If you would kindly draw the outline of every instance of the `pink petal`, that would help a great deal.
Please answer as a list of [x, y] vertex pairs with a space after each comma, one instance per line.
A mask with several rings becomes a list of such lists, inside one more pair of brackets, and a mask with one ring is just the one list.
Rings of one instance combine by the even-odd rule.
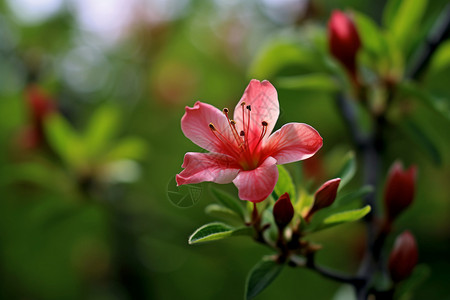
[[227, 119], [223, 113], [223, 112], [211, 105], [197, 101], [192, 108], [186, 106], [184, 115], [181, 120], [181, 127], [184, 135], [197, 145], [212, 152], [223, 153], [228, 154], [227, 150], [224, 146], [211, 131], [209, 124], [212, 123], [229, 141], [233, 141], [232, 133], [229, 127]]
[[259, 167], [253, 170], [247, 171], [241, 171], [233, 181], [239, 191], [239, 198], [243, 200], [248, 200], [252, 202], [260, 202], [266, 199], [272, 192], [278, 179], [278, 170], [276, 166], [276, 160], [272, 157], [268, 157]]
[[185, 156], [182, 168], [186, 168], [181, 173], [176, 175], [176, 180], [178, 185], [198, 183], [206, 181], [209, 181], [222, 184], [229, 183], [236, 177], [240, 170], [231, 158], [225, 155], [213, 153], [202, 153], [188, 152]]
[[309, 158], [317, 152], [321, 147], [323, 143], [322, 138], [314, 128], [304, 123], [287, 123], [269, 137], [264, 146], [264, 151], [269, 155], [273, 157], [277, 160], [277, 164], [284, 164]]
[[[268, 136], [272, 131], [275, 125], [279, 115], [279, 105], [277, 91], [269, 81], [259, 81], [254, 79], [251, 80], [242, 97], [236, 106], [234, 112], [234, 119], [236, 122], [237, 127], [239, 131], [243, 130], [243, 116], [241, 103], [244, 102], [251, 107], [251, 111], [249, 139], [250, 143], [257, 143], [261, 134], [262, 126], [262, 122], [264, 121], [268, 123], [266, 136]], [[248, 117], [248, 113], [247, 109], [244, 109], [245, 117], [245, 128], [247, 127]]]

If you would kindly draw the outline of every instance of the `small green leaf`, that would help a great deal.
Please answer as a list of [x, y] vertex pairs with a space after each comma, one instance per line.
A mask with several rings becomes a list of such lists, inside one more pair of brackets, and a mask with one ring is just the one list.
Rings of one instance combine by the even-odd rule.
[[329, 75], [320, 73], [311, 73], [305, 75], [284, 77], [280, 77], [277, 81], [277, 86], [281, 88], [290, 89], [298, 91], [313, 91], [334, 92], [338, 90], [339, 88], [336, 82]]
[[297, 44], [285, 39], [271, 40], [256, 56], [249, 69], [249, 76], [253, 78], [272, 78], [281, 73], [282, 69], [299, 67], [311, 71], [317, 69], [317, 63], [316, 54], [312, 50], [307, 48], [300, 44]]
[[442, 165], [442, 156], [437, 146], [433, 140], [432, 140], [428, 134], [426, 134], [422, 128], [416, 124], [416, 122], [411, 119], [406, 119], [401, 122], [400, 127], [403, 131], [412, 141], [416, 143], [416, 145], [429, 155], [429, 156], [436, 165]]
[[450, 100], [440, 97], [434, 95], [428, 91], [418, 87], [418, 85], [411, 81], [407, 81], [399, 84], [399, 88], [401, 92], [408, 96], [411, 96], [421, 101], [426, 105], [432, 109], [437, 113], [443, 117], [448, 121], [450, 121]]
[[353, 14], [355, 22], [356, 23], [359, 35], [361, 37], [364, 51], [367, 51], [373, 55], [377, 56], [377, 57], [385, 55], [386, 51], [386, 42], [378, 26], [372, 19], [365, 15], [359, 12], [353, 11]]
[[234, 211], [228, 208], [218, 204], [209, 204], [205, 209], [205, 213], [215, 218], [218, 218], [224, 220], [242, 221], [242, 218]]
[[345, 222], [351, 222], [356, 221], [362, 218], [366, 215], [371, 211], [371, 207], [367, 204], [366, 206], [360, 209], [352, 210], [331, 215], [324, 220], [323, 223], [327, 225], [344, 223]]
[[357, 190], [346, 194], [342, 196], [338, 196], [334, 204], [337, 206], [344, 205], [345, 205], [356, 199], [359, 199], [369, 194], [374, 192], [374, 188], [371, 186], [363, 186]]
[[411, 32], [413, 32], [419, 28], [421, 21], [426, 9], [428, 1], [426, 0], [417, 0], [413, 1], [407, 0], [390, 0], [386, 6], [383, 17], [383, 22], [387, 29], [393, 36], [397, 44], [404, 49], [407, 47], [411, 40]]
[[52, 148], [67, 165], [78, 167], [84, 163], [86, 163], [86, 152], [83, 144], [77, 133], [62, 115], [55, 113], [45, 119], [44, 125], [47, 138]]
[[85, 131], [85, 144], [90, 157], [95, 157], [104, 154], [104, 150], [108, 148], [111, 142], [111, 139], [117, 134], [117, 130], [120, 125], [120, 117], [119, 110], [111, 106], [106, 105], [101, 107], [96, 110], [91, 118], [88, 126]]
[[279, 174], [277, 183], [276, 184], [274, 190], [277, 196], [279, 197], [283, 194], [287, 192], [289, 195], [291, 199], [295, 200], [296, 198], [296, 191], [292, 178], [289, 173], [284, 166], [280, 165], [277, 165]]
[[352, 179], [356, 172], [356, 160], [354, 152], [350, 151], [350, 153], [349, 151], [344, 159], [344, 163], [341, 169], [338, 174], [335, 178], [341, 178], [341, 181], [338, 190], [340, 190]]
[[214, 196], [221, 204], [227, 208], [228, 208], [233, 211], [244, 220], [245, 220], [246, 213], [245, 209], [242, 204], [242, 201], [223, 191], [219, 189], [212, 187], [211, 186], [211, 191]]
[[279, 274], [283, 267], [283, 265], [279, 264], [272, 260], [264, 259], [253, 267], [249, 274], [247, 278], [246, 285], [245, 299], [248, 300], [252, 299], [265, 289]]
[[204, 225], [199, 228], [190, 236], [188, 240], [189, 244], [193, 244], [207, 242], [222, 239], [233, 236], [244, 235], [250, 235], [253, 233], [253, 229], [249, 227], [244, 227], [236, 229], [224, 223], [215, 222]]
[[148, 147], [144, 140], [136, 137], [129, 137], [121, 140], [115, 144], [109, 152], [107, 152], [103, 158], [103, 160], [108, 162], [111, 161], [121, 160], [125, 159], [140, 160], [144, 159], [148, 153]]

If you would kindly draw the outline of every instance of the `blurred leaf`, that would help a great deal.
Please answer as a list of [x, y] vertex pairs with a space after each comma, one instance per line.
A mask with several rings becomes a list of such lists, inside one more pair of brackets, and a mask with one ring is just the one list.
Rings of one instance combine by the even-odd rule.
[[88, 153], [90, 157], [95, 157], [103, 154], [104, 150], [108, 147], [110, 143], [112, 138], [117, 134], [117, 131], [120, 125], [120, 115], [118, 109], [109, 105], [105, 105], [97, 109], [91, 118], [88, 126], [85, 132], [85, 144], [87, 148]]
[[402, 282], [396, 290], [394, 297], [394, 299], [398, 299], [403, 300], [410, 299], [409, 295], [410, 296], [414, 289], [421, 285], [430, 275], [431, 272], [429, 266], [422, 264], [415, 267], [413, 272], [409, 278]]
[[449, 99], [441, 98], [443, 97], [438, 97], [433, 95], [427, 91], [419, 87], [414, 82], [406, 81], [398, 85], [400, 90], [407, 95], [411, 96], [420, 100], [436, 112], [443, 116], [446, 120], [450, 121], [450, 104]]
[[298, 91], [311, 91], [332, 92], [336, 92], [339, 88], [336, 83], [329, 75], [321, 73], [312, 73], [310, 74], [302, 75], [298, 76], [280, 77], [277, 81], [277, 86], [281, 88], [290, 89]]
[[279, 197], [283, 194], [287, 192], [289, 194], [290, 198], [294, 200], [295, 202], [296, 196], [296, 190], [292, 179], [289, 173], [284, 166], [280, 165], [277, 165], [279, 174], [278, 180], [275, 186], [274, 190], [277, 196]]
[[209, 204], [205, 209], [205, 213], [215, 218], [217, 218], [228, 221], [238, 221], [242, 222], [242, 217], [240, 216], [234, 211], [228, 208], [218, 204]]
[[287, 40], [273, 40], [259, 52], [254, 60], [251, 64], [249, 70], [249, 76], [253, 78], [272, 78], [285, 68], [287, 67], [302, 66], [307, 66], [308, 69], [312, 70], [317, 69], [317, 60], [313, 51], [299, 44], [297, 44]]
[[450, 68], [450, 41], [448, 40], [447, 40], [440, 45], [432, 57], [431, 61], [428, 68], [428, 73], [436, 73], [443, 69], [445, 69]]
[[126, 159], [141, 160], [145, 158], [148, 154], [148, 147], [144, 140], [136, 137], [128, 137], [123, 139], [116, 143], [109, 152], [106, 153], [103, 159], [106, 161], [112, 161]]
[[340, 190], [352, 179], [356, 172], [356, 160], [354, 152], [350, 151], [346, 155], [343, 159], [344, 163], [341, 169], [335, 177], [336, 178], [341, 178], [341, 181], [338, 190]]
[[245, 221], [246, 212], [245, 209], [242, 204], [242, 201], [223, 191], [219, 189], [212, 187], [211, 186], [211, 191], [215, 198], [224, 206], [229, 209], [233, 211], [240, 217]]
[[48, 116], [45, 120], [45, 130], [48, 141], [51, 147], [60, 157], [65, 163], [71, 166], [79, 166], [86, 163], [86, 154], [84, 146], [80, 138], [69, 123], [59, 114], [55, 113]]
[[413, 1], [407, 0], [389, 0], [385, 8], [383, 16], [383, 24], [393, 36], [397, 44], [404, 49], [411, 40], [411, 33], [418, 29], [421, 21], [426, 9], [428, 1], [426, 0], [417, 0]]
[[442, 165], [442, 156], [438, 148], [433, 140], [429, 136], [429, 135], [424, 132], [421, 127], [416, 124], [414, 120], [409, 119], [405, 119], [400, 123], [400, 127], [407, 136], [417, 145], [425, 152], [427, 153], [432, 160], [436, 165]]
[[338, 196], [334, 203], [335, 206], [345, 205], [356, 199], [360, 199], [365, 196], [369, 194], [374, 192], [374, 188], [371, 186], [365, 186], [361, 187], [357, 190], [346, 194], [342, 196]]
[[314, 202], [314, 196], [309, 194], [306, 190], [302, 189], [301, 191], [300, 189], [300, 196], [299, 194], [298, 202], [294, 205], [295, 211], [302, 215], [308, 212], [312, 206]]
[[199, 228], [190, 236], [188, 240], [189, 244], [193, 244], [207, 242], [222, 239], [233, 236], [244, 235], [252, 235], [253, 231], [252, 227], [244, 227], [235, 229], [232, 227], [223, 223], [215, 222], [216, 223], [211, 223], [204, 225]]
[[270, 259], [264, 259], [253, 267], [249, 274], [247, 278], [246, 283], [245, 299], [248, 300], [252, 299], [265, 289], [279, 274], [283, 267], [283, 265], [279, 264], [274, 261]]
[[359, 12], [353, 11], [354, 20], [357, 26], [358, 32], [361, 38], [363, 46], [363, 50], [367, 51], [373, 55], [378, 56], [382, 56], [386, 54], [386, 42], [378, 26], [372, 19], [365, 15]]

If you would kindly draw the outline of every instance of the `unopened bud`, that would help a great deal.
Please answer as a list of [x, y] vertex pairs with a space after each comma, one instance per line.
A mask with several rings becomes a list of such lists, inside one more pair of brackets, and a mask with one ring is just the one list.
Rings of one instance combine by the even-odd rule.
[[396, 162], [391, 168], [388, 175], [384, 196], [384, 201], [387, 219], [390, 221], [394, 220], [395, 218], [411, 204], [414, 198], [416, 175], [417, 171], [415, 166], [411, 166], [408, 170], [403, 171], [403, 167], [400, 162]]
[[356, 78], [356, 55], [361, 46], [360, 38], [355, 25], [348, 15], [338, 10], [334, 10], [330, 18], [328, 25], [328, 30], [329, 48], [332, 55], [343, 64], [346, 69]]
[[314, 203], [312, 207], [305, 218], [308, 219], [317, 211], [326, 207], [330, 206], [335, 200], [337, 195], [337, 191], [341, 180], [340, 178], [335, 178], [324, 183], [316, 192], [314, 196]]
[[35, 85], [32, 85], [27, 88], [26, 93], [26, 97], [27, 103], [29, 108], [34, 122], [40, 126], [46, 116], [56, 110], [54, 102], [48, 97], [40, 87]]
[[397, 237], [395, 241], [393, 249], [390, 254], [388, 267], [391, 277], [394, 282], [398, 282], [403, 280], [410, 276], [418, 260], [418, 254], [417, 245], [414, 237], [409, 231], [405, 231]]
[[292, 219], [294, 215], [294, 209], [292, 204], [288, 193], [284, 193], [286, 194], [281, 195], [274, 205], [273, 209], [273, 213], [274, 219], [278, 227], [281, 229], [285, 228], [290, 222]]

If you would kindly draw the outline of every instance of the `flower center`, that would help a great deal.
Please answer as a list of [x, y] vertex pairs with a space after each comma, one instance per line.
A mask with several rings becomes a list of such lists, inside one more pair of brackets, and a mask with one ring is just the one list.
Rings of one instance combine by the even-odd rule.
[[243, 170], [251, 170], [257, 168], [262, 160], [262, 154], [260, 150], [262, 141], [267, 132], [268, 123], [264, 121], [261, 122], [262, 127], [260, 137], [256, 142], [250, 141], [250, 136], [251, 114], [251, 105], [246, 105], [246, 102], [241, 102], [242, 112], [242, 130], [238, 133], [235, 121], [229, 118], [229, 109], [224, 107], [223, 112], [227, 119], [228, 125], [224, 130], [227, 128], [231, 131], [231, 139], [218, 130], [216, 126], [212, 123], [208, 124], [210, 129], [216, 138], [217, 138], [228, 154], [234, 157]]

